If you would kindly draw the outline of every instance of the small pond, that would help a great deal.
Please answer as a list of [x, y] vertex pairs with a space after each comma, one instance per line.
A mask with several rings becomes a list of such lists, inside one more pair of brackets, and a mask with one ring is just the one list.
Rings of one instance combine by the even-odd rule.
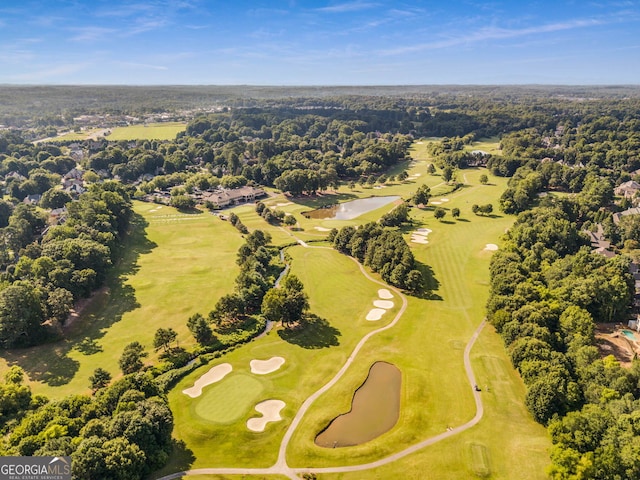
[[399, 196], [384, 196], [380, 197], [372, 197], [354, 200], [321, 208], [303, 213], [307, 218], [320, 219], [350, 220], [370, 211], [380, 208], [399, 199]]
[[316, 437], [315, 442], [318, 446], [332, 448], [358, 445], [374, 439], [391, 429], [396, 424], [399, 417], [401, 393], [401, 371], [395, 366], [385, 362], [376, 362], [371, 367], [367, 379], [355, 392], [352, 401], [351, 411], [334, 418], [326, 428]]

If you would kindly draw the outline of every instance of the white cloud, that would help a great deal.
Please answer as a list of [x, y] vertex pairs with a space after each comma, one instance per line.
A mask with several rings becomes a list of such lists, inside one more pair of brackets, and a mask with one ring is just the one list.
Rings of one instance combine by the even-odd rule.
[[112, 28], [99, 27], [95, 26], [90, 26], [88, 27], [76, 27], [69, 29], [72, 31], [78, 32], [76, 36], [71, 37], [71, 41], [81, 42], [88, 41], [94, 41], [101, 40], [109, 36], [114, 36], [117, 32], [117, 30]]
[[160, 65], [155, 65], [142, 63], [132, 62], [115, 62], [115, 64], [125, 67], [137, 69], [153, 70], [162, 71], [168, 70], [168, 67]]
[[348, 2], [327, 7], [317, 8], [316, 11], [328, 13], [343, 13], [348, 12], [359, 11], [374, 8], [379, 5], [376, 3], [372, 3], [357, 1], [353, 2]]
[[578, 19], [570, 21], [536, 26], [518, 29], [507, 29], [495, 27], [490, 27], [484, 28], [470, 34], [457, 36], [440, 40], [391, 49], [384, 50], [379, 53], [385, 55], [393, 55], [420, 52], [418, 51], [434, 50], [463, 45], [469, 45], [489, 40], [515, 38], [529, 35], [540, 34], [589, 27], [603, 24], [603, 21], [596, 19]]
[[44, 83], [61, 76], [64, 82], [67, 76], [78, 72], [87, 68], [91, 64], [84, 62], [82, 63], [64, 64], [48, 67], [44, 67], [36, 71], [28, 72], [0, 77], [0, 82], [14, 82], [37, 83]]

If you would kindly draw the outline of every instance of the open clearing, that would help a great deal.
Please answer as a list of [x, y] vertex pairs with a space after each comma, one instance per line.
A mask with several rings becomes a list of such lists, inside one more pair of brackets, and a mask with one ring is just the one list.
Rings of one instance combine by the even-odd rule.
[[[473, 203], [496, 203], [505, 185], [505, 179], [491, 177], [491, 185], [481, 187], [478, 177], [487, 170], [465, 169], [466, 186], [454, 192], [436, 175], [425, 173], [430, 162], [423, 145], [414, 145], [414, 161], [408, 173], [414, 176], [403, 183], [390, 183], [384, 193], [408, 197], [422, 182], [431, 186], [434, 198], [447, 199], [445, 209], [457, 207], [462, 211], [460, 221], [435, 222], [431, 209], [412, 209], [415, 226], [433, 231], [427, 245], [414, 244], [414, 255], [432, 269], [429, 280], [434, 290], [429, 298], [409, 297], [409, 307], [395, 327], [370, 339], [338, 383], [316, 400], [293, 435], [286, 462], [292, 467], [355, 465], [377, 460], [470, 420], [475, 412], [473, 397], [464, 373], [462, 355], [465, 344], [483, 317], [488, 291], [488, 265], [491, 255], [483, 251], [487, 244], [495, 242], [514, 219], [503, 215], [477, 216], [470, 211]], [[268, 335], [229, 354], [226, 359], [235, 365], [276, 354], [287, 358], [288, 369], [277, 377], [264, 377], [272, 383], [262, 394], [268, 398], [279, 398], [287, 403], [282, 420], [258, 436], [247, 435], [246, 418], [224, 427], [206, 428], [189, 418], [182, 406], [185, 397], [173, 394], [184, 385], [182, 381], [169, 395], [176, 414], [176, 437], [185, 441], [195, 458], [189, 468], [249, 466], [266, 468], [274, 464], [284, 431], [304, 399], [332, 376], [352, 349], [353, 342], [368, 329], [376, 329], [393, 318], [395, 308], [376, 322], [365, 321], [373, 298], [388, 299], [385, 290], [364, 281], [354, 264], [332, 251], [295, 246], [287, 250], [292, 257], [292, 271], [301, 278], [310, 295], [311, 311], [327, 321], [320, 329], [296, 339], [275, 330]], [[472, 365], [483, 391], [484, 417], [476, 427], [389, 464], [366, 472], [318, 474], [318, 478], [354, 479], [369, 478], [459, 479], [477, 475], [489, 468], [492, 479], [543, 479], [550, 445], [544, 428], [532, 421], [524, 406], [524, 385], [510, 364], [500, 339], [490, 326], [484, 328], [472, 352]], [[396, 426], [376, 440], [338, 452], [313, 445], [314, 436], [339, 412], [348, 411], [352, 393], [375, 360], [396, 364], [406, 380], [403, 384], [401, 415]], [[292, 199], [293, 204], [281, 208], [299, 219], [299, 228], [292, 234], [305, 241], [318, 239], [321, 233], [316, 227], [329, 229], [376, 220], [388, 207], [348, 221], [308, 220], [299, 213], [329, 203], [369, 196], [372, 189], [340, 189], [334, 194], [314, 199]], [[235, 209], [248, 227], [269, 230], [276, 242], [289, 243], [295, 240], [286, 229], [271, 228], [247, 206]], [[215, 443], [216, 462], [204, 461], [211, 441]], [[265, 202], [273, 205], [291, 200], [276, 196]], [[488, 371], [482, 358], [489, 356], [496, 359]], [[406, 231], [407, 241], [416, 229]]]
[[[454, 192], [436, 175], [425, 173], [430, 160], [423, 144], [412, 147], [415, 161], [408, 170], [411, 180], [388, 184], [384, 195], [410, 196], [422, 182], [429, 185], [435, 198], [447, 198], [445, 209], [457, 207], [461, 212], [461, 220], [437, 222], [431, 209], [411, 209], [415, 227], [403, 231], [408, 241], [415, 228], [430, 228], [429, 244], [410, 244], [417, 258], [423, 265], [432, 292], [424, 298], [410, 297], [407, 310], [393, 328], [372, 337], [340, 380], [314, 403], [294, 433], [286, 457], [291, 467], [322, 467], [373, 462], [468, 421], [475, 415], [475, 402], [463, 369], [463, 348], [482, 320], [488, 292], [488, 265], [491, 254], [483, 251], [486, 245], [496, 241], [514, 219], [500, 214], [477, 216], [470, 211], [473, 203], [493, 203], [495, 208], [507, 181], [491, 176], [491, 185], [481, 186], [478, 177], [487, 170], [465, 169], [466, 186]], [[220, 361], [233, 365], [233, 372], [217, 383], [205, 387], [195, 400], [182, 393], [212, 367], [204, 366], [186, 376], [168, 393], [175, 420], [174, 437], [185, 444], [157, 476], [182, 470], [209, 467], [268, 467], [274, 464], [285, 431], [305, 399], [332, 378], [362, 337], [392, 320], [398, 311], [397, 304], [374, 323], [365, 319], [382, 287], [366, 279], [352, 260], [330, 249], [305, 248], [299, 245], [287, 248], [292, 272], [301, 279], [310, 298], [311, 312], [317, 316], [304, 331], [276, 328], [268, 334], [225, 355]], [[129, 255], [109, 281], [109, 293], [97, 299], [74, 325], [66, 341], [40, 347], [37, 356], [26, 350], [5, 355], [6, 365], [17, 363], [27, 371], [35, 392], [58, 398], [69, 393], [88, 392], [88, 378], [98, 365], [118, 376], [117, 361], [125, 344], [137, 339], [150, 350], [156, 328], [175, 328], [181, 346], [193, 346], [185, 321], [195, 312], [206, 314], [221, 295], [232, 291], [236, 253], [243, 240], [233, 227], [208, 214], [181, 214], [174, 209], [136, 202], [137, 221]], [[510, 364], [499, 336], [487, 325], [472, 352], [473, 367], [483, 391], [484, 417], [476, 427], [384, 466], [363, 472], [322, 474], [319, 479], [425, 478], [425, 471], [435, 479], [469, 478], [486, 463], [492, 479], [543, 479], [550, 445], [545, 429], [531, 419], [524, 406], [524, 385]], [[375, 361], [394, 363], [403, 373], [401, 413], [396, 426], [379, 438], [346, 450], [322, 449], [313, 443], [316, 433], [340, 411], [348, 411], [352, 394]], [[326, 203], [370, 196], [374, 189], [342, 187], [334, 194], [316, 198], [290, 199], [281, 195], [267, 199], [268, 204], [292, 202], [279, 208], [297, 217], [299, 230], [293, 231], [268, 225], [248, 204], [234, 209], [248, 228], [269, 231], [276, 245], [293, 244], [293, 234], [304, 241], [321, 240], [326, 233], [314, 229], [357, 225], [377, 220], [392, 204], [349, 221], [309, 220], [300, 213]], [[267, 426], [264, 432], [251, 432], [246, 426], [256, 404], [265, 399], [283, 400], [282, 420]], [[247, 367], [252, 359], [267, 359], [277, 356], [286, 357], [286, 368], [268, 375], [251, 375]], [[396, 175], [407, 167], [407, 162], [388, 172]], [[471, 444], [487, 449], [472, 455]]]
[[186, 123], [180, 122], [163, 122], [159, 123], [152, 123], [141, 125], [134, 125], [122, 127], [105, 128], [99, 129], [96, 128], [84, 130], [80, 132], [72, 132], [49, 139], [46, 141], [58, 141], [85, 140], [91, 138], [105, 138], [110, 141], [129, 140], [174, 140], [177, 134], [186, 129]]

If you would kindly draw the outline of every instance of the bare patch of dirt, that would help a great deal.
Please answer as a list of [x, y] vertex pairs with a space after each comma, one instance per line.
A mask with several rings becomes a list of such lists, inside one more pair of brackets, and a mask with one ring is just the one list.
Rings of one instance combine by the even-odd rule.
[[105, 295], [109, 293], [109, 288], [105, 286], [93, 292], [89, 298], [82, 299], [77, 301], [74, 306], [70, 311], [69, 315], [64, 323], [63, 329], [66, 333], [72, 326], [81, 316], [84, 310], [89, 306], [95, 301]]
[[637, 343], [630, 340], [622, 334], [620, 330], [625, 327], [619, 324], [611, 323], [597, 324], [596, 329], [596, 345], [602, 358], [612, 354], [620, 363], [624, 367], [630, 367], [633, 359], [637, 353], [638, 347]]

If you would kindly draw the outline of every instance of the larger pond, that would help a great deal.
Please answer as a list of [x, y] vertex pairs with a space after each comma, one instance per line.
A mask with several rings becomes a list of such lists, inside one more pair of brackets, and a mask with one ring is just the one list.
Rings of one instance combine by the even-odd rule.
[[351, 411], [334, 418], [330, 423], [315, 439], [315, 443], [322, 447], [332, 448], [358, 445], [374, 439], [391, 429], [396, 424], [399, 417], [401, 393], [401, 371], [395, 366], [385, 362], [376, 362], [370, 369], [367, 379], [356, 391], [353, 397]]
[[303, 213], [307, 218], [320, 219], [350, 220], [370, 211], [380, 208], [399, 199], [399, 196], [384, 196], [380, 197], [372, 197], [354, 200], [321, 208]]

